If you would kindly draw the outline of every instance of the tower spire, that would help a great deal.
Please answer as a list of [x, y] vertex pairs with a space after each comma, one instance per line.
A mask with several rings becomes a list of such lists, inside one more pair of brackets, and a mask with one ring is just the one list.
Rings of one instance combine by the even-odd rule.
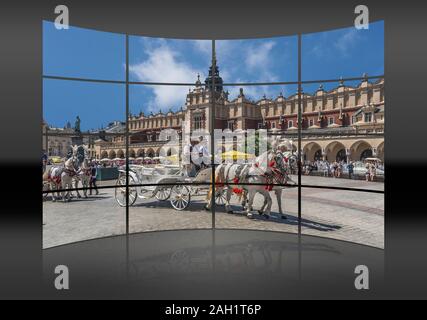
[[197, 76], [196, 87], [199, 87], [201, 84], [200, 77], [200, 73], [198, 73]]
[[205, 88], [210, 91], [212, 84], [214, 78], [215, 84], [215, 88], [213, 89], [217, 92], [222, 92], [223, 90], [223, 80], [219, 75], [219, 69], [217, 64], [216, 57], [215, 53], [214, 52], [212, 59], [212, 63], [210, 67], [209, 68], [208, 76], [205, 80]]

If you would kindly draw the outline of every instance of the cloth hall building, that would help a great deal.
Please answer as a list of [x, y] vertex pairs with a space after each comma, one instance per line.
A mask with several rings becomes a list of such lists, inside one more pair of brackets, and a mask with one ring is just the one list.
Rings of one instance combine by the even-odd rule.
[[[162, 130], [170, 128], [180, 133], [203, 129], [210, 133], [214, 129], [231, 130], [266, 129], [270, 132], [294, 139], [295, 149], [297, 144], [298, 106], [298, 93], [287, 97], [280, 94], [274, 98], [263, 97], [256, 101], [247, 98], [242, 87], [237, 97], [230, 99], [229, 94], [224, 88], [222, 79], [219, 74], [219, 69], [211, 66], [207, 77], [203, 84], [198, 76], [194, 86], [183, 99], [183, 105], [179, 110], [147, 115], [142, 113], [129, 116], [129, 157], [159, 157], [160, 149], [170, 138], [159, 135]], [[342, 81], [334, 88], [328, 91], [324, 90], [322, 85], [312, 94], [302, 92], [302, 152], [304, 159], [312, 161], [317, 159], [355, 161], [374, 156], [384, 160], [384, 78], [371, 83], [366, 74], [357, 86], [348, 86]], [[97, 140], [95, 146], [97, 158], [120, 158], [125, 156], [125, 140], [118, 136], [109, 141]], [[215, 99], [215, 128], [211, 128], [210, 116], [213, 99]], [[181, 153], [179, 142], [176, 147], [172, 146], [167, 155]], [[212, 97], [211, 85], [214, 79], [215, 87]]]

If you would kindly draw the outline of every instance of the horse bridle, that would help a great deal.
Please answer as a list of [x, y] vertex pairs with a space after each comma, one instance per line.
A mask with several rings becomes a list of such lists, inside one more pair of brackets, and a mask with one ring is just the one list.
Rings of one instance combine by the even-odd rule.
[[[284, 157], [282, 153], [281, 152], [277, 152], [274, 157], [274, 160], [277, 166], [277, 169], [273, 169], [273, 176], [274, 180], [280, 184], [284, 183], [283, 182], [283, 180], [285, 180], [285, 184], [288, 179], [288, 174], [287, 170], [284, 165]], [[277, 175], [280, 175], [280, 179], [277, 178]]]

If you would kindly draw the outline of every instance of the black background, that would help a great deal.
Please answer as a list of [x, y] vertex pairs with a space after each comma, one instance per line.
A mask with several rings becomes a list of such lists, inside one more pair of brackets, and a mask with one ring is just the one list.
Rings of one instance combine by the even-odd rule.
[[[320, 31], [352, 25], [354, 18], [354, 7], [361, 3], [353, 1], [299, 1], [295, 2], [273, 1], [158, 1], [142, 1], [98, 1], [84, 2], [24, 1], [2, 2], [0, 14], [1, 68], [0, 104], [1, 110], [0, 159], [2, 184], [0, 226], [0, 298], [42, 298], [42, 207], [40, 191], [40, 172], [42, 84], [41, 28], [43, 19], [55, 20], [54, 7], [63, 3], [70, 9], [70, 25], [114, 32], [165, 37], [211, 39], [263, 37]], [[385, 264], [386, 288], [379, 298], [427, 298], [427, 211], [425, 207], [425, 192], [427, 151], [425, 125], [427, 117], [425, 97], [427, 43], [426, 38], [426, 7], [420, 1], [364, 1], [370, 10], [370, 20], [385, 20], [385, 63], [387, 118], [386, 125], [385, 152], [387, 176], [385, 200]]]

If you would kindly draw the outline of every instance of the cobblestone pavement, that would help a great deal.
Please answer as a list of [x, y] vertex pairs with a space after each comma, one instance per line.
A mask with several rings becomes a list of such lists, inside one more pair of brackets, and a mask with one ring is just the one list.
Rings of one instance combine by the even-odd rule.
[[[384, 248], [384, 194], [352, 191], [310, 188], [302, 188], [302, 233], [349, 241], [377, 247]], [[43, 205], [43, 247], [46, 248], [73, 242], [125, 233], [125, 208], [119, 207], [114, 198], [114, 189], [102, 189], [98, 195], [83, 199], [74, 198], [68, 203], [45, 201]], [[130, 232], [136, 232], [177, 229], [212, 228], [212, 213], [204, 210], [204, 196], [197, 196], [192, 198], [191, 206], [184, 211], [175, 211], [168, 201], [160, 202], [154, 199], [144, 200], [139, 199], [129, 211]], [[287, 219], [281, 219], [278, 215], [278, 205], [273, 192], [272, 218], [268, 219], [255, 214], [253, 219], [248, 219], [240, 210], [237, 198], [233, 197], [232, 201], [235, 214], [227, 214], [222, 206], [217, 206], [215, 217], [216, 228], [230, 228], [266, 230], [288, 232], [298, 232], [298, 197], [297, 188], [284, 189], [282, 196], [282, 202]], [[376, 190], [384, 190], [384, 183], [379, 183], [342, 179], [302, 176], [302, 184], [309, 185], [360, 188]], [[261, 206], [262, 197], [257, 195], [255, 199], [255, 210]]]

